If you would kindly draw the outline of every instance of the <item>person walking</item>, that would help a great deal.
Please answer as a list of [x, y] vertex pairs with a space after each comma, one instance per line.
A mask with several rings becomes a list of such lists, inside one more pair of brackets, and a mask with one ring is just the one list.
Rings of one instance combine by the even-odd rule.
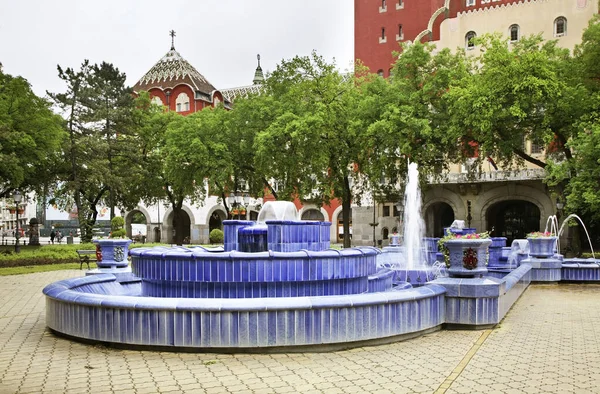
[[56, 234], [54, 230], [53, 228], [50, 234], [50, 239], [52, 244], [54, 244], [54, 240], [56, 236]]
[[57, 241], [60, 245], [62, 239], [62, 235], [60, 231], [61, 230], [57, 231], [56, 236]]

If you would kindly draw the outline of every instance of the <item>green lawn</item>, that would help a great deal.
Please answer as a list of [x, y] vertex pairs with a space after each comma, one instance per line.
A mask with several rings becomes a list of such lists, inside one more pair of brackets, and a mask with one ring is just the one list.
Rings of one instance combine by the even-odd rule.
[[[20, 266], [12, 267], [0, 268], [0, 276], [17, 275], [33, 273], [40, 272], [45, 272], [61, 270], [77, 269], [81, 268], [80, 267], [79, 263], [61, 263], [57, 264], [34, 265], [24, 266]], [[92, 269], [96, 268], [96, 264], [90, 264], [90, 268]], [[82, 272], [82, 277], [84, 274], [86, 268], [87, 270], [87, 265], [84, 265], [84, 269]]]

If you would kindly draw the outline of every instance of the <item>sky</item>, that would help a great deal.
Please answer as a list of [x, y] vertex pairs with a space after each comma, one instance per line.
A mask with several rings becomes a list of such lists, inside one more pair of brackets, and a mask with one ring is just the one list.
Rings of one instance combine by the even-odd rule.
[[26, 78], [36, 94], [43, 96], [47, 92], [63, 92], [66, 85], [58, 78], [57, 65], [78, 69], [86, 58], [93, 64], [105, 61], [114, 65], [127, 75], [127, 84], [132, 87], [171, 47], [170, 29], [176, 32], [175, 49], [210, 82], [218, 89], [250, 85], [257, 65], [256, 55], [260, 53], [263, 72], [273, 70], [282, 59], [290, 59], [296, 55], [308, 55], [313, 49], [329, 61], [334, 60], [340, 70], [352, 69], [354, 13], [352, 0], [194, 0], [190, 1], [126, 0], [34, 0], [20, 1], [0, 0], [0, 59], [5, 73]]

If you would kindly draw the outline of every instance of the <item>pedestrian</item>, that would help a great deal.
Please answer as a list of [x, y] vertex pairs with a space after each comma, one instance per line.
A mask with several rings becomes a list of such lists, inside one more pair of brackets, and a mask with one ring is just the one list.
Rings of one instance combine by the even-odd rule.
[[57, 231], [56, 236], [57, 241], [60, 245], [62, 239], [62, 235], [60, 231], [61, 230]]
[[56, 234], [54, 230], [53, 228], [50, 234], [50, 239], [52, 244], [54, 244], [54, 240], [56, 236]]

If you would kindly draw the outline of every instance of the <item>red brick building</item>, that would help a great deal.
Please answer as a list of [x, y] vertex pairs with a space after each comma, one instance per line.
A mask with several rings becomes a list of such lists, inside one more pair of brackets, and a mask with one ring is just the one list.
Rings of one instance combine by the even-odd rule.
[[552, 0], [548, 1], [530, 0], [355, 0], [355, 58], [364, 62], [372, 72], [388, 77], [394, 61], [393, 51], [399, 51], [401, 42], [434, 42], [438, 48], [454, 48], [464, 45], [469, 35], [477, 36], [484, 33], [501, 32], [512, 40], [524, 35], [542, 33], [545, 39], [559, 39], [559, 45], [568, 48], [573, 48], [580, 40], [582, 31], [586, 27], [591, 15], [598, 12], [597, 0]]

